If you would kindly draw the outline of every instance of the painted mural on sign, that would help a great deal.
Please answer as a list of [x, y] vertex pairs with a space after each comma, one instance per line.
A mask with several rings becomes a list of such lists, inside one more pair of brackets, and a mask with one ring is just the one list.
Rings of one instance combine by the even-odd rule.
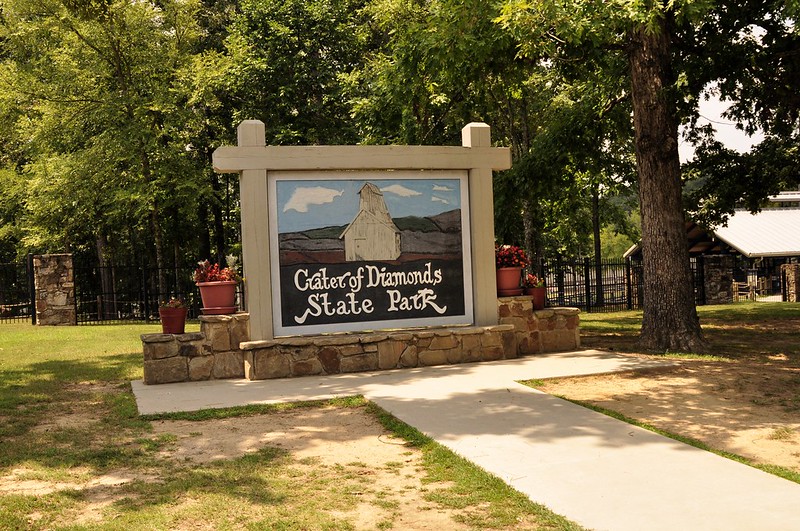
[[273, 278], [279, 278], [280, 294], [274, 301], [276, 332], [286, 334], [310, 333], [445, 324], [471, 324], [472, 317], [471, 282], [470, 275], [466, 178], [463, 172], [339, 172], [336, 177], [293, 173], [287, 178], [275, 177], [270, 181], [273, 201]]

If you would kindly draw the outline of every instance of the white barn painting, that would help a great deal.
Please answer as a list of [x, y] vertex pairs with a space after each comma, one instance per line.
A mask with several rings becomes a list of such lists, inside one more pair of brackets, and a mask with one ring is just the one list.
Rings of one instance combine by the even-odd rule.
[[375, 184], [368, 182], [362, 186], [358, 193], [360, 197], [358, 213], [339, 237], [344, 240], [345, 250], [345, 258], [346, 262], [385, 260], [395, 260], [401, 255], [401, 236], [400, 231], [394, 223], [384, 200], [383, 194]]

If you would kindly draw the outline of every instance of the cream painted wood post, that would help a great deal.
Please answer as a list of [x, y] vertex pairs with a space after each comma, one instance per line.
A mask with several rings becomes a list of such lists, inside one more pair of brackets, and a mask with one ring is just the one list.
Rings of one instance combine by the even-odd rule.
[[[272, 296], [269, 233], [269, 218], [267, 210], [264, 206], [268, 203], [267, 169], [247, 169], [240, 172], [240, 191], [243, 261], [247, 307], [250, 317], [250, 337], [261, 339], [273, 339]], [[265, 147], [265, 124], [259, 120], [245, 120], [237, 128], [238, 147]]]
[[[495, 241], [494, 228], [492, 167], [481, 167], [468, 170], [472, 248], [472, 282], [475, 325], [483, 326], [498, 324], [497, 296], [494, 247]], [[462, 130], [462, 146], [473, 148], [491, 148], [491, 127], [485, 123], [473, 122], [466, 125]]]

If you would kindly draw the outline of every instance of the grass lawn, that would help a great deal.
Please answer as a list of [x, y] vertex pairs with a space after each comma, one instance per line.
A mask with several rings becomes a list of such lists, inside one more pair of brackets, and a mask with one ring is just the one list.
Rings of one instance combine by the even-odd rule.
[[[210, 425], [241, 417], [258, 418], [287, 414], [287, 407], [265, 406], [201, 412], [194, 414], [142, 418], [137, 413], [129, 381], [143, 377], [140, 334], [160, 331], [160, 325], [127, 325], [63, 327], [38, 327], [22, 324], [0, 324], [0, 529], [375, 529], [404, 528], [402, 511], [419, 511], [420, 522], [435, 512], [445, 514], [447, 529], [580, 529], [575, 525], [540, 506], [359, 397], [323, 404], [303, 404], [295, 408], [357, 408], [402, 440], [403, 460], [419, 459], [419, 469], [407, 480], [421, 485], [400, 494], [372, 486], [378, 476], [395, 473], [404, 465], [398, 461], [370, 469], [368, 455], [356, 462], [333, 466], [322, 459], [300, 459], [278, 446], [262, 445], [254, 452], [200, 464], [170, 458], [167, 451], [179, 443], [177, 435], [154, 429], [154, 423], [192, 422], [191, 435], [199, 439]], [[381, 518], [366, 525], [359, 520], [362, 507], [374, 507]]]
[[[790, 363], [800, 364], [800, 342], [797, 337], [800, 330], [800, 303], [762, 302], [751, 302], [725, 305], [701, 306], [697, 308], [702, 327], [710, 346], [710, 355], [727, 358], [769, 361], [769, 357], [778, 354], [785, 355]], [[630, 311], [613, 313], [581, 313], [581, 331], [582, 343], [587, 346], [607, 348], [625, 352], [639, 352], [636, 345], [641, 324], [642, 311]]]

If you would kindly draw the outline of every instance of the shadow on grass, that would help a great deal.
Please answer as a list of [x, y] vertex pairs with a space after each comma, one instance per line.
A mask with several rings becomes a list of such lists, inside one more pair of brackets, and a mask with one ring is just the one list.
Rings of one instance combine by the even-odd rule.
[[[86, 464], [102, 468], [136, 457], [135, 449], [92, 444], [98, 439], [102, 439], [126, 428], [142, 429], [149, 425], [139, 420], [134, 398], [128, 390], [127, 378], [140, 362], [140, 356], [133, 354], [117, 354], [88, 360], [48, 360], [2, 371], [0, 377], [0, 466], [6, 466], [32, 459], [46, 466], [74, 466]], [[71, 419], [76, 413], [80, 415], [80, 419]]]
[[123, 512], [139, 511], [144, 508], [151, 510], [156, 506], [173, 507], [184, 499], [197, 495], [220, 493], [256, 504], [277, 504], [286, 500], [286, 494], [278, 492], [269, 469], [289, 464], [289, 453], [285, 450], [267, 446], [254, 453], [234, 459], [209, 463], [197, 468], [175, 468], [159, 482], [147, 481], [136, 481], [124, 488], [123, 492], [130, 495], [116, 502], [116, 507]]

